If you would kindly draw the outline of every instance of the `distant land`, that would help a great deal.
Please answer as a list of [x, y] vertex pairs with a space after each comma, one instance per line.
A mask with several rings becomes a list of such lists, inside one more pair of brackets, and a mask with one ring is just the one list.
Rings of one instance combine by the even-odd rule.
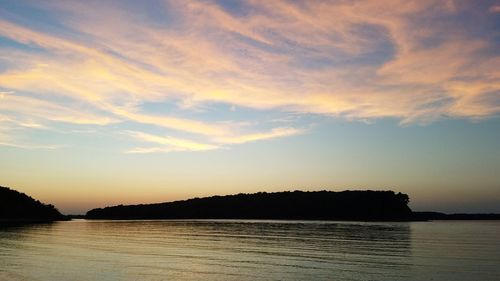
[[23, 193], [13, 190], [9, 188], [0, 186], [0, 223], [23, 222], [43, 222], [63, 220], [67, 218], [59, 212], [53, 205], [42, 203]]
[[368, 191], [344, 191], [340, 192], [324, 191], [316, 191], [306, 192], [302, 191], [269, 193], [263, 192], [251, 194], [242, 194], [222, 196], [216, 196], [163, 203], [134, 205], [109, 207], [90, 210], [86, 215], [85, 219], [268, 219], [291, 220], [351, 220], [374, 221], [405, 221], [412, 220], [412, 212], [408, 205], [409, 199], [408, 195], [391, 191]]
[[473, 214], [460, 213], [452, 214], [448, 214], [437, 212], [413, 212], [413, 216], [415, 220], [420, 220], [424, 221], [431, 220], [500, 220], [500, 214], [491, 213]]
[[88, 219], [92, 220], [101, 219], [124, 220], [167, 219], [264, 219], [287, 220], [341, 220], [364, 221], [417, 221], [440, 220], [500, 220], [500, 214], [448, 214], [436, 212], [413, 212], [408, 205], [410, 196], [392, 191], [343, 191], [339, 192], [327, 191], [290, 191], [269, 193], [265, 192], [208, 197], [161, 203], [133, 205], [121, 205], [94, 209], [89, 211], [84, 215], [62, 215], [52, 204], [45, 204], [25, 194], [6, 187], [0, 186], [0, 224], [32, 222], [47, 222], [74, 219]]

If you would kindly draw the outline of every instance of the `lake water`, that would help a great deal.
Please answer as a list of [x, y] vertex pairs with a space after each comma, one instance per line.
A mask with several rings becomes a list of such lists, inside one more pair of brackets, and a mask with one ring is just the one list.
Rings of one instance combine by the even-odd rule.
[[0, 228], [0, 280], [190, 280], [411, 280], [477, 280], [481, 281], [500, 280], [500, 221], [451, 221], [391, 223], [273, 221], [95, 221], [75, 220], [70, 222]]

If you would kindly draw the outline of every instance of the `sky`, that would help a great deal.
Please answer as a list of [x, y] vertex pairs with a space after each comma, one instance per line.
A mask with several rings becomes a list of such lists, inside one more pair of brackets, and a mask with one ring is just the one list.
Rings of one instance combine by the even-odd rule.
[[118, 204], [163, 202], [195, 197], [264, 191], [305, 190], [389, 189], [409, 194], [411, 209], [450, 212], [500, 212], [500, 1], [280, 1], [251, 0], [247, 1], [16, 1], [0, 0], [0, 183], [57, 206], [63, 213], [83, 213], [92, 208]]

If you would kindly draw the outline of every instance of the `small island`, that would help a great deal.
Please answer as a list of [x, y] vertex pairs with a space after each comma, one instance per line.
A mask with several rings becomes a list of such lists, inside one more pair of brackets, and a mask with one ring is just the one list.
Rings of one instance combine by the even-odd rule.
[[125, 205], [94, 209], [87, 212], [85, 219], [116, 219], [120, 220], [129, 219], [266, 219], [289, 220], [347, 220], [370, 221], [408, 221], [413, 219], [412, 212], [408, 205], [409, 199], [408, 195], [391, 191], [344, 191], [340, 192], [324, 191], [308, 191], [278, 192], [272, 193], [262, 192], [251, 194], [241, 194], [222, 196], [216, 196], [155, 204]]
[[52, 205], [43, 203], [23, 193], [13, 190], [9, 188], [0, 186], [0, 223], [36, 222], [48, 222], [53, 221], [66, 220], [67, 218], [63, 215]]

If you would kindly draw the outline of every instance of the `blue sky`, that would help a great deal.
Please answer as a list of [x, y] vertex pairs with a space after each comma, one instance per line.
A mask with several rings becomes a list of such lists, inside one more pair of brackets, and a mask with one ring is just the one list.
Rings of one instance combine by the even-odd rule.
[[140, 3], [135, 1], [0, 1], [0, 158], [0, 184], [14, 188], [55, 204], [65, 212], [82, 212], [90, 208], [112, 204], [167, 201], [195, 196], [244, 192], [294, 190], [392, 189], [410, 194], [413, 209], [455, 212], [500, 212], [500, 120], [498, 114], [500, 110], [500, 5], [494, 1], [324, 1], [149, 1]]

